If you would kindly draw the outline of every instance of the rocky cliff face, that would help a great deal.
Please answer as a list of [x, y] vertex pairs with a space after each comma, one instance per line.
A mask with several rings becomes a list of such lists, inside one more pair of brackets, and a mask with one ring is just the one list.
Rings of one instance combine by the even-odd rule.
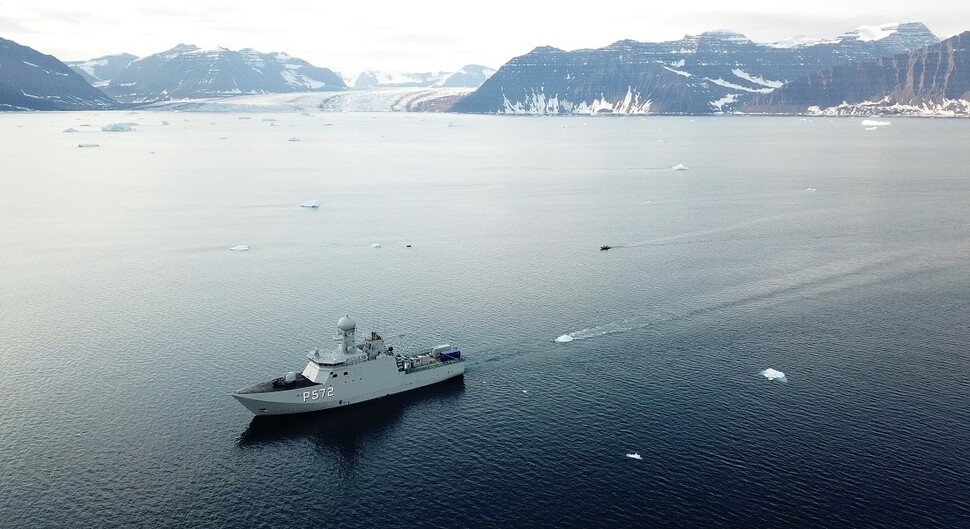
[[173, 49], [133, 61], [116, 75], [104, 88], [105, 92], [120, 101], [131, 103], [145, 103], [177, 99], [201, 98], [245, 94], [301, 92], [342, 90], [347, 87], [337, 74], [328, 69], [316, 67], [300, 59], [281, 53], [260, 53], [250, 49], [235, 51], [226, 49], [204, 50], [194, 46], [181, 44]]
[[66, 65], [50, 55], [45, 55], [31, 48], [0, 38], [0, 110], [71, 110], [106, 109], [115, 106], [115, 102], [100, 91], [88, 84], [85, 80]]
[[923, 24], [911, 23], [858, 29], [832, 40], [784, 46], [755, 43], [735, 32], [717, 31], [661, 43], [648, 43], [625, 40], [600, 49], [567, 51], [542, 46], [505, 64], [476, 91], [457, 102], [451, 110], [458, 112], [554, 114], [589, 113], [632, 113], [699, 114], [735, 111], [748, 100], [773, 91], [784, 83], [836, 65], [890, 55], [902, 47], [908, 51], [939, 41]]
[[913, 52], [874, 60], [837, 66], [788, 83], [772, 93], [761, 96], [744, 107], [745, 112], [844, 114], [860, 115], [876, 113], [901, 113], [906, 114], [935, 113], [939, 114], [956, 113], [965, 114], [970, 107], [970, 32], [966, 32], [936, 44]]

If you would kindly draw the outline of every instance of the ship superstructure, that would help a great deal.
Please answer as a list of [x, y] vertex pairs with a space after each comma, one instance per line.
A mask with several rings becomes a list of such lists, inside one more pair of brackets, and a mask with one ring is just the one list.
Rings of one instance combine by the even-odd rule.
[[242, 388], [231, 395], [256, 415], [276, 415], [309, 412], [355, 404], [426, 386], [464, 374], [465, 364], [459, 349], [450, 345], [441, 345], [421, 354], [409, 355], [396, 354], [392, 347], [386, 347], [383, 338], [373, 331], [360, 343], [356, 343], [356, 322], [347, 315], [337, 322], [336, 347], [326, 352], [315, 349], [307, 354], [308, 362], [301, 373], [290, 372], [281, 377]]

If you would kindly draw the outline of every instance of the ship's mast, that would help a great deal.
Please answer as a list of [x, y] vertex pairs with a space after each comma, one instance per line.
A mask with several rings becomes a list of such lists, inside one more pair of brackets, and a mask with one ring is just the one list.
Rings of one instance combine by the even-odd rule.
[[334, 340], [338, 342], [338, 352], [347, 355], [352, 355], [356, 353], [355, 333], [356, 327], [356, 322], [348, 316], [340, 318], [337, 325], [338, 329], [338, 333], [334, 336]]

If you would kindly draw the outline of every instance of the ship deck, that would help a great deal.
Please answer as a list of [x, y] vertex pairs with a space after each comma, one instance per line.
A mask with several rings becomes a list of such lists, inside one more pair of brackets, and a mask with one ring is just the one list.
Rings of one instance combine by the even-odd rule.
[[315, 386], [320, 384], [311, 381], [299, 373], [294, 382], [288, 383], [284, 383], [282, 377], [280, 378], [258, 383], [239, 389], [234, 393], [241, 394], [266, 393], [271, 392], [284, 391]]

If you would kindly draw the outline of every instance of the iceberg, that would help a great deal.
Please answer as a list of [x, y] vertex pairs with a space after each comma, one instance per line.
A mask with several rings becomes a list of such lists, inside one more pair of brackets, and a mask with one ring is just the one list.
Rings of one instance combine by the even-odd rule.
[[133, 127], [136, 123], [126, 122], [121, 122], [117, 123], [111, 123], [102, 127], [102, 131], [107, 132], [130, 132], [135, 130]]
[[248, 245], [242, 244], [244, 245], [239, 245], [229, 248], [230, 251], [247, 251], [250, 249]]
[[873, 120], [867, 120], [862, 120], [861, 125], [865, 127], [872, 127], [887, 126], [891, 124], [890, 122]]
[[864, 131], [865, 130], [868, 131], [876, 130], [879, 128], [875, 126], [871, 126], [873, 127], [865, 127]]
[[555, 342], [562, 343], [567, 343], [573, 341], [574, 339], [571, 335], [567, 334], [565, 334], [560, 336], [555, 339]]
[[374, 248], [379, 248], [383, 246], [379, 243], [374, 243], [370, 245]]
[[310, 200], [300, 205], [300, 207], [307, 208], [319, 208], [320, 204], [319, 201], [315, 200]]
[[674, 166], [671, 168], [675, 171], [682, 171], [689, 170], [689, 166], [682, 164], [678, 164]]
[[759, 373], [770, 381], [787, 382], [787, 378], [784, 372], [769, 368]]
[[637, 452], [632, 452], [634, 453], [628, 453], [627, 452], [626, 457], [634, 459], [641, 460], [642, 456]]

